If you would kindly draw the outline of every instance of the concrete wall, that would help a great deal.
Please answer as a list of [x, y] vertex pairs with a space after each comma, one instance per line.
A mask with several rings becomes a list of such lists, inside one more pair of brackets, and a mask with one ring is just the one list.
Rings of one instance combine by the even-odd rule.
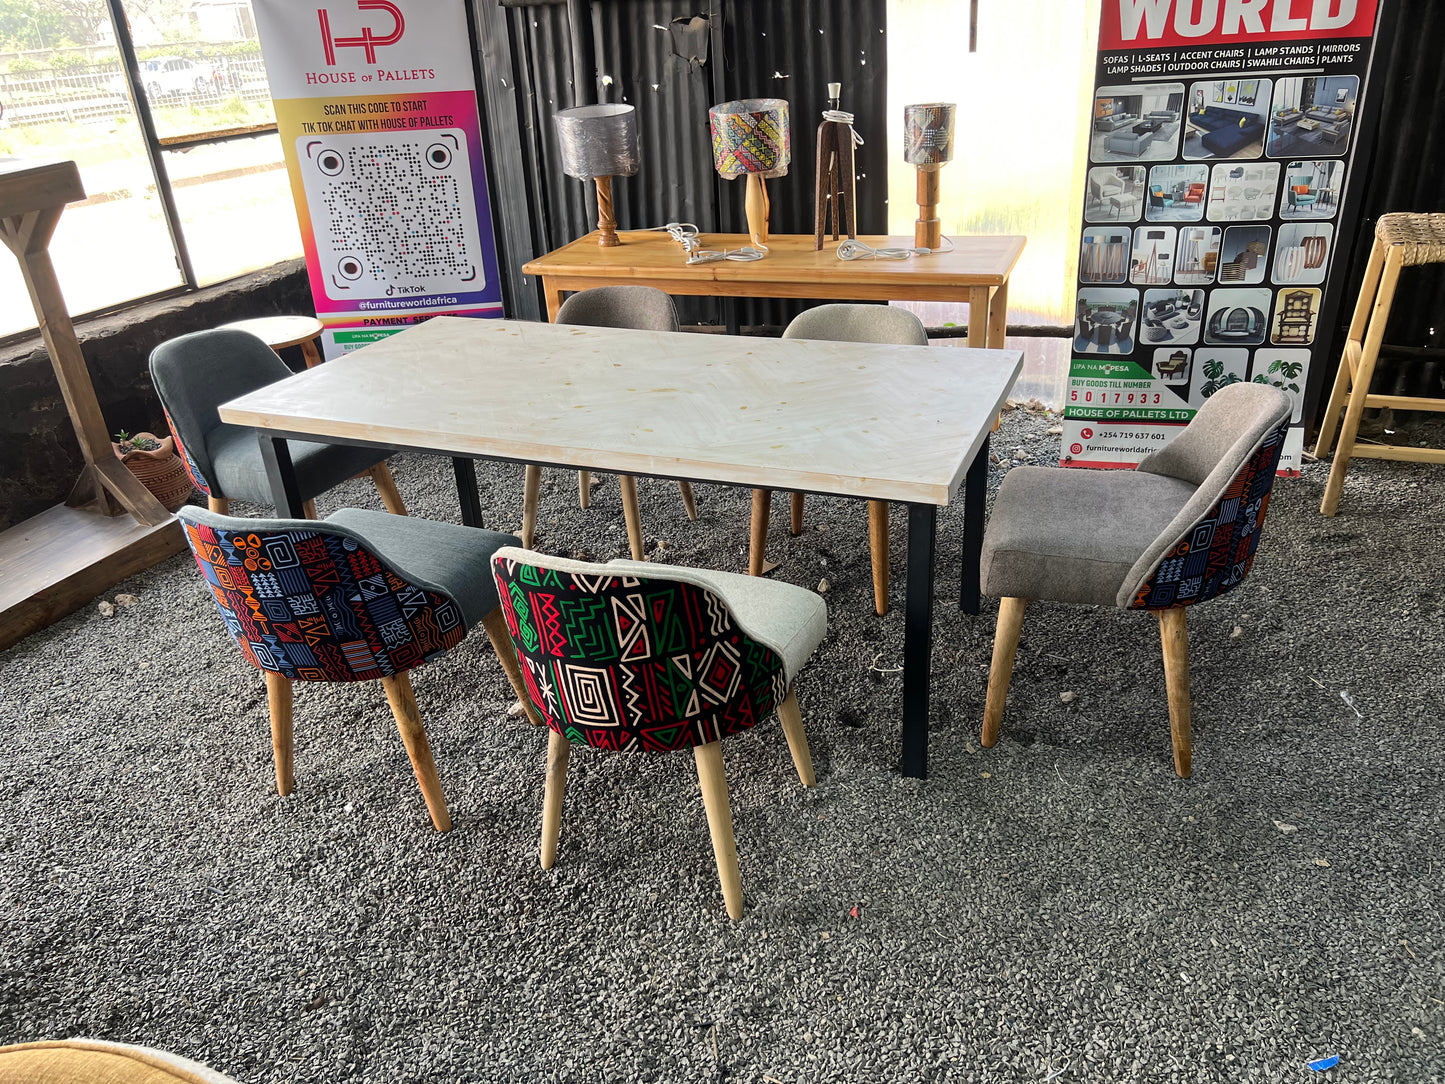
[[[241, 318], [281, 314], [311, 314], [313, 310], [303, 261], [295, 260], [198, 292], [78, 323], [76, 329], [110, 433], [120, 430], [166, 433], [165, 421], [149, 377], [147, 363], [151, 348], [167, 339]], [[64, 500], [82, 466], [80, 451], [47, 354], [38, 334], [0, 349], [0, 531]], [[287, 361], [300, 368], [299, 352]]]

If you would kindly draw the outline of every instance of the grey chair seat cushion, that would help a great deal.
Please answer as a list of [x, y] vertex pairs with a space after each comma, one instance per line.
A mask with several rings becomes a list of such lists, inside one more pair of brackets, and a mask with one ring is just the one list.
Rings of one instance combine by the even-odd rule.
[[397, 573], [420, 586], [440, 591], [456, 601], [469, 628], [474, 627], [500, 604], [489, 564], [493, 553], [505, 546], [520, 546], [520, 540], [514, 536], [471, 527], [356, 508], [344, 508], [332, 514], [324, 522], [350, 530]]
[[1112, 606], [1132, 567], [1197, 492], [1194, 484], [1167, 476], [1131, 471], [1017, 467], [1009, 471], [999, 488], [981, 552], [981, 582], [984, 593], [997, 597], [1042, 598], [1057, 601]]
[[[214, 485], [220, 489], [213, 496], [242, 500], [264, 505], [274, 505], [273, 497], [260, 452], [256, 430], [247, 427], [222, 424], [210, 432], [206, 446], [212, 465]], [[375, 449], [292, 440], [287, 442], [302, 500], [312, 499], [351, 477], [385, 460], [386, 454]]]

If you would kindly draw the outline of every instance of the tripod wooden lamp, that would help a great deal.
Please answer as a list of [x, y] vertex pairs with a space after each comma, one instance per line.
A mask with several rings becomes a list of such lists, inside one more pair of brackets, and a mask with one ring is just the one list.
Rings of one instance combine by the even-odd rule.
[[915, 226], [915, 246], [936, 249], [941, 245], [941, 227], [938, 215], [939, 191], [939, 171], [952, 157], [956, 105], [952, 103], [929, 103], [905, 106], [905, 160], [917, 168], [917, 197], [919, 216]]
[[598, 244], [604, 248], [621, 244], [616, 229], [611, 183], [614, 176], [631, 176], [637, 173], [639, 165], [635, 108], [631, 105], [611, 103], [579, 106], [559, 111], [555, 116], [564, 174], [583, 179], [592, 178], [596, 186], [598, 206]]
[[789, 108], [786, 100], [765, 98], [734, 101], [711, 107], [710, 120], [715, 164], [719, 175], [730, 180], [742, 175], [747, 177], [745, 208], [751, 243], [764, 249], [767, 245], [769, 205], [765, 184], [765, 179], [786, 176], [790, 161]]

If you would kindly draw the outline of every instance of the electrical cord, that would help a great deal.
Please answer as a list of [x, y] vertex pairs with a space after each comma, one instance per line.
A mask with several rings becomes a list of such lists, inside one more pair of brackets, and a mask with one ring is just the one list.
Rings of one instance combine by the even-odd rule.
[[[854, 114], [845, 111], [833, 109], [825, 109], [821, 115], [824, 121], [848, 125], [850, 129], [854, 121]], [[856, 147], [864, 145], [864, 140], [854, 129], [852, 133]]]
[[736, 250], [723, 250], [705, 249], [701, 247], [698, 227], [691, 223], [671, 222], [663, 226], [651, 227], [650, 231], [665, 231], [684, 248], [688, 264], [696, 264], [727, 261], [747, 262], [762, 259], [767, 255], [768, 249], [766, 245], [746, 245]]
[[930, 249], [925, 247], [893, 247], [875, 248], [855, 239], [844, 240], [838, 246], [837, 255], [840, 260], [849, 261], [868, 259], [906, 260], [912, 257], [946, 253], [953, 250], [954, 245], [951, 239], [944, 237], [949, 247], [945, 248]]

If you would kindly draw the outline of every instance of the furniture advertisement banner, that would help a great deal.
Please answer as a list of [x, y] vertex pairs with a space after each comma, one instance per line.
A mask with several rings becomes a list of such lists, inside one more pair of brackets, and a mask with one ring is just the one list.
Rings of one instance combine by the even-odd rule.
[[1066, 394], [1060, 463], [1073, 466], [1130, 468], [1172, 439], [1214, 391], [1241, 380], [1268, 383], [1290, 392], [1296, 404], [1279, 470], [1299, 473], [1306, 394], [1314, 371], [1332, 369], [1334, 359], [1314, 357], [1323, 312], [1332, 312], [1349, 269], [1333, 267], [1340, 210], [1354, 189], [1352, 170], [1378, 13], [1376, 0], [1104, 0], [1090, 119], [1072, 361]]
[[325, 326], [325, 356], [336, 356], [438, 314], [501, 317], [502, 303], [466, 14], [462, 0], [340, 0], [320, 5], [278, 0], [254, 0], [254, 11], [301, 232], [316, 313]]

